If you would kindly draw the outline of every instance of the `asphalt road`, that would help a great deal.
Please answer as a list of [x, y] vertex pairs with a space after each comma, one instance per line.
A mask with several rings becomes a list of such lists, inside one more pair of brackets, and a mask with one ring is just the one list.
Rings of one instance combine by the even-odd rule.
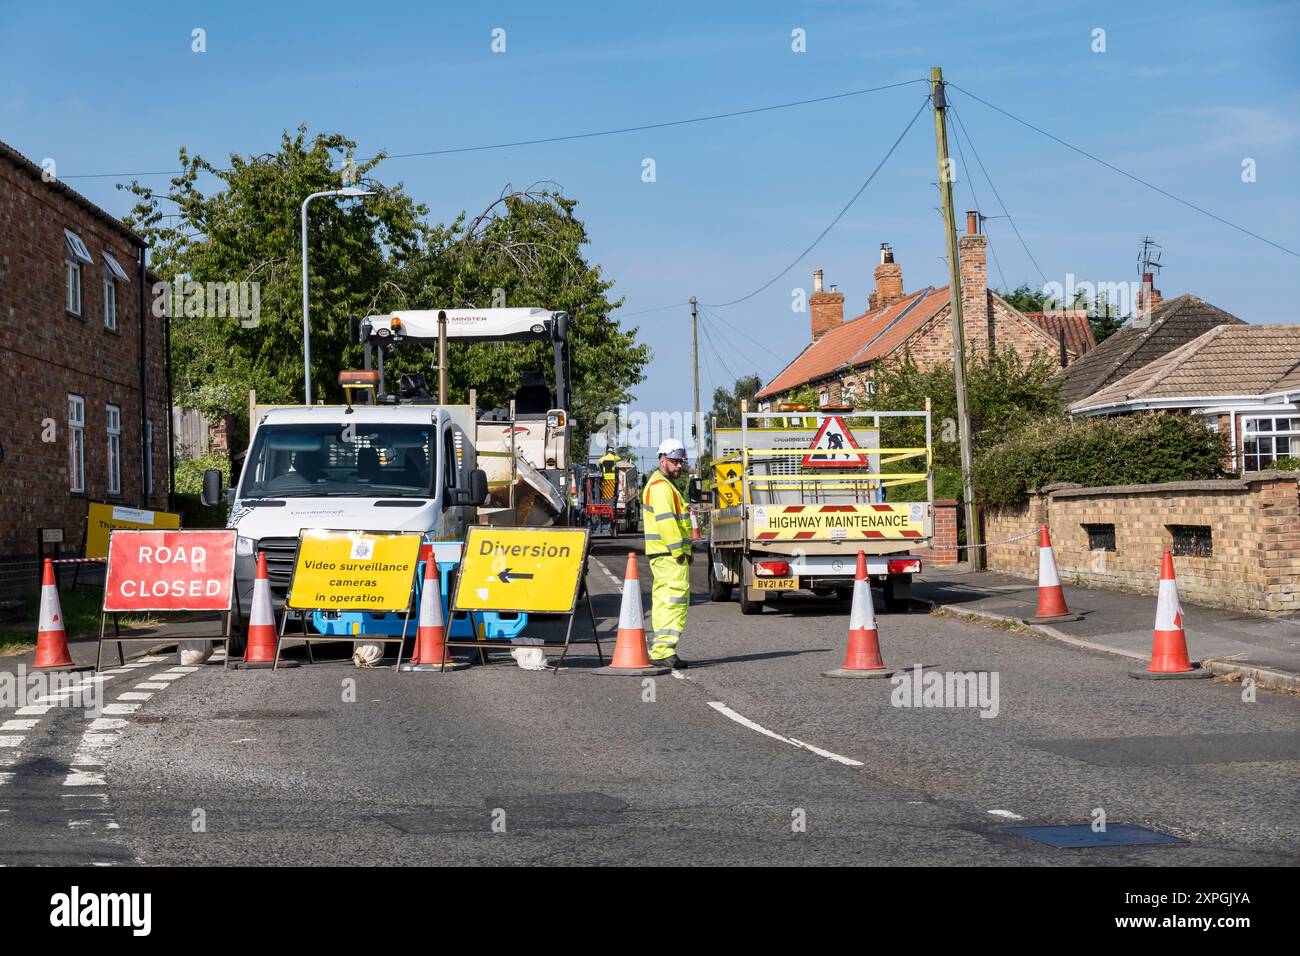
[[[833, 681], [819, 675], [843, 659], [849, 608], [830, 599], [787, 600], [755, 617], [741, 617], [738, 603], [708, 603], [702, 561], [696, 559], [694, 604], [680, 652], [693, 664], [683, 675], [652, 679], [598, 676], [591, 647], [579, 647], [559, 674], [522, 671], [510, 661], [441, 675], [358, 669], [342, 658], [281, 672], [177, 671], [174, 655], [113, 674], [106, 698], [150, 693], [95, 736], [81, 710], [52, 708], [0, 754], [0, 862], [134, 864], [587, 864], [1296, 865], [1300, 831], [1294, 800], [1300, 757], [1300, 699], [1264, 691], [1244, 702], [1241, 686], [1219, 680], [1152, 682], [1129, 679], [1130, 662], [1026, 635], [921, 613], [877, 614], [887, 664], [997, 674], [997, 716], [981, 717], [978, 708], [893, 706], [890, 681]], [[1055, 849], [1010, 832], [1017, 825], [1091, 823], [1102, 809], [1107, 823], [1145, 826], [1185, 841], [1175, 845]], [[589, 579], [604, 631], [612, 636], [626, 547], [602, 542]], [[640, 561], [646, 610], [650, 572]]]

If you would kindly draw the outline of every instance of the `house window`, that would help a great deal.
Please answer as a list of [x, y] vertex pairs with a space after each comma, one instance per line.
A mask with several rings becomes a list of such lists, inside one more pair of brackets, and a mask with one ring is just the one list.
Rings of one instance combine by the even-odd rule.
[[71, 492], [85, 492], [85, 461], [84, 450], [85, 401], [83, 397], [69, 394], [68, 401], [69, 452], [69, 486]]
[[116, 286], [113, 275], [109, 270], [105, 268], [103, 283], [103, 317], [105, 328], [111, 330], [117, 330], [117, 313]]
[[874, 379], [869, 379], [866, 383], [866, 392], [868, 397], [871, 398], [876, 395], [876, 383]]
[[1268, 468], [1280, 457], [1300, 457], [1300, 417], [1244, 418], [1243, 461], [1245, 471], [1260, 471]]
[[1090, 551], [1104, 550], [1113, 552], [1116, 551], [1115, 524], [1084, 524], [1082, 525], [1088, 537], [1088, 547]]
[[108, 477], [108, 495], [121, 495], [121, 424], [120, 407], [115, 405], [106, 405], [107, 427]]
[[830, 404], [830, 394], [829, 389], [824, 388], [819, 391], [818, 396], [819, 404], [823, 406]]
[[848, 382], [841, 387], [842, 403], [847, 405], [851, 405], [855, 403], [857, 387], [856, 383]]
[[82, 263], [91, 264], [93, 262], [81, 236], [65, 228], [65, 310], [76, 315], [81, 315], [81, 300], [82, 296], [81, 269]]
[[1211, 527], [1202, 525], [1168, 525], [1167, 527], [1172, 537], [1172, 552], [1174, 556], [1188, 556], [1209, 558], [1213, 556]]

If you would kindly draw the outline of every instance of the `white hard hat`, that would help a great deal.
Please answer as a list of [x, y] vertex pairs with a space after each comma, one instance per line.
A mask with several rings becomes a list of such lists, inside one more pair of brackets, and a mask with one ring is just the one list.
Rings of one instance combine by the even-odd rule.
[[667, 438], [658, 446], [657, 456], [665, 456], [671, 459], [682, 460], [686, 460], [686, 451], [684, 445], [680, 439]]

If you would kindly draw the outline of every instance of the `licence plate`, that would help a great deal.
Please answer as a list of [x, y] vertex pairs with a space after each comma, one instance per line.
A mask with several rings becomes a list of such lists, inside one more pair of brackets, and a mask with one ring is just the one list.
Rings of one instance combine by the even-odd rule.
[[758, 590], [797, 590], [799, 586], [797, 576], [790, 577], [756, 577], [754, 580], [754, 588]]

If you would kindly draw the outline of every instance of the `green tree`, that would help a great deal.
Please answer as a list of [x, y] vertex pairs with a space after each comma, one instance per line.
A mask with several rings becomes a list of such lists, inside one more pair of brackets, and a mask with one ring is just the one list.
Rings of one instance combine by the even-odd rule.
[[1021, 312], [1039, 312], [1048, 311], [1059, 308], [1059, 303], [1044, 292], [1035, 290], [1027, 283], [1023, 283], [1015, 289], [1010, 291], [992, 290], [1011, 306]]
[[[256, 388], [260, 402], [302, 401], [302, 329], [299, 206], [308, 194], [344, 186], [341, 169], [356, 144], [340, 134], [320, 134], [309, 141], [305, 126], [293, 133], [284, 133], [277, 153], [254, 157], [231, 155], [227, 170], [181, 148], [181, 171], [163, 191], [135, 182], [128, 187], [138, 201], [125, 221], [150, 243], [152, 270], [166, 281], [260, 283], [258, 319], [211, 315], [200, 301], [190, 298], [173, 311], [174, 392], [178, 402], [206, 407], [214, 393], [232, 397], [231, 410], [245, 418], [247, 389]], [[309, 239], [313, 398], [335, 395], [337, 371], [356, 361], [360, 351], [348, 347], [348, 318], [372, 312], [395, 298], [404, 305], [414, 304], [398, 281], [405, 262], [441, 235], [421, 222], [428, 210], [405, 194], [400, 185], [388, 188], [367, 177], [384, 156], [354, 164], [357, 178], [377, 195], [361, 200], [315, 202], [310, 208]], [[218, 181], [215, 190], [202, 185], [209, 177]]]
[[[399, 308], [537, 306], [569, 313], [576, 448], [583, 448], [599, 413], [631, 399], [630, 388], [642, 380], [650, 349], [636, 341], [637, 328], [623, 329], [611, 314], [619, 304], [606, 298], [611, 284], [582, 254], [588, 239], [584, 224], [573, 214], [577, 203], [554, 188], [506, 189], [473, 219], [462, 213], [449, 225], [427, 225], [427, 208], [407, 196], [400, 185], [386, 186], [373, 176], [383, 154], [352, 164], [351, 179], [376, 195], [352, 201], [317, 200], [310, 208], [309, 237], [313, 398], [338, 400], [337, 371], [361, 364], [361, 347], [348, 345], [349, 319]], [[309, 140], [305, 126], [284, 134], [277, 153], [256, 157], [231, 156], [228, 170], [180, 150], [181, 172], [163, 191], [131, 183], [137, 202], [127, 222], [150, 242], [153, 270], [164, 280], [260, 282], [260, 320], [254, 328], [236, 319], [177, 316], [172, 324], [176, 400], [208, 408], [216, 396], [230, 396], [234, 413], [246, 418], [246, 390], [255, 387], [262, 402], [294, 402], [302, 399], [301, 341], [300, 204], [309, 193], [339, 188], [356, 143], [340, 134], [319, 134]], [[540, 369], [551, 382], [553, 365], [550, 343], [452, 343], [449, 348], [449, 401], [464, 402], [475, 387], [481, 405], [506, 405], [519, 386], [520, 370]], [[431, 351], [409, 345], [393, 352], [386, 373], [421, 372], [433, 381]], [[217, 188], [204, 189], [199, 178], [215, 177]]]
[[[1057, 366], [1044, 354], [1027, 361], [1009, 347], [997, 351], [990, 359], [968, 354], [966, 361], [967, 398], [972, 430], [972, 452], [975, 457], [1036, 420], [1062, 416], [1064, 408], [1054, 377]], [[889, 364], [878, 372], [875, 408], [890, 411], [923, 409], [927, 398], [933, 403], [931, 413], [936, 497], [962, 499], [962, 490], [954, 372], [951, 363], [942, 363], [922, 372], [909, 353], [905, 353], [901, 362]], [[882, 419], [881, 443], [883, 447], [918, 447], [924, 445], [924, 423], [917, 418], [892, 419]], [[915, 471], [915, 461], [900, 461], [892, 471]]]

